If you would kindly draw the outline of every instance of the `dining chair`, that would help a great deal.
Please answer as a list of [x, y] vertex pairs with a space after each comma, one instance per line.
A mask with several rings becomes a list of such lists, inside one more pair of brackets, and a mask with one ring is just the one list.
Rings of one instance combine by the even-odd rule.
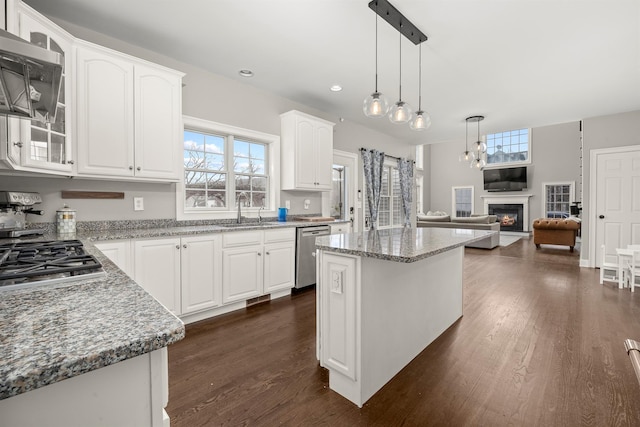
[[637, 249], [633, 248], [633, 255], [628, 259], [627, 264], [625, 268], [626, 279], [628, 282], [632, 293], [635, 287], [640, 287], [640, 247]]
[[606, 248], [604, 244], [601, 247], [601, 252], [602, 260], [600, 270], [600, 284], [602, 285], [606, 281], [614, 282], [618, 283], [618, 263], [608, 262], [606, 254]]

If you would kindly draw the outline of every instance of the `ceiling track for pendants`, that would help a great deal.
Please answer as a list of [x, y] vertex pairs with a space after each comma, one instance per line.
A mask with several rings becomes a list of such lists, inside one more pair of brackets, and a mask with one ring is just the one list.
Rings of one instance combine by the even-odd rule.
[[372, 0], [368, 5], [370, 9], [371, 9], [398, 31], [416, 45], [418, 45], [428, 39], [426, 35], [420, 31], [417, 27], [390, 3], [386, 0]]

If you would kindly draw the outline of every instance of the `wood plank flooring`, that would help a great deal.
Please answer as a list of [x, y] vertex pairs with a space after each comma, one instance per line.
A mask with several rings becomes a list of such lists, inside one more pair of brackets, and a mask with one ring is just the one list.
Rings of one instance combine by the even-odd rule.
[[360, 409], [328, 388], [328, 374], [315, 360], [315, 293], [314, 289], [188, 326], [186, 339], [169, 347], [170, 396], [167, 409], [173, 427], [190, 426], [458, 426], [640, 426], [640, 389], [623, 346], [624, 338], [640, 339], [640, 294], [618, 289], [612, 284], [599, 285], [598, 269], [578, 268], [579, 252], [570, 253], [566, 247], [543, 246], [537, 251], [531, 239], [523, 239], [511, 245], [490, 250], [466, 249], [464, 275], [464, 316], [409, 364]]

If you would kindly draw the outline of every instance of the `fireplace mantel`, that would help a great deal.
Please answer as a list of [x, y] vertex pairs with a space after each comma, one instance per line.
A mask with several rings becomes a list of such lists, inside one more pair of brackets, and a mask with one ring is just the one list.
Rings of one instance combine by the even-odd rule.
[[511, 194], [503, 195], [488, 194], [479, 196], [483, 199], [484, 205], [483, 211], [486, 215], [489, 211], [488, 208], [490, 204], [523, 204], [523, 232], [529, 232], [529, 198], [533, 196], [533, 194], [521, 194], [515, 195]]

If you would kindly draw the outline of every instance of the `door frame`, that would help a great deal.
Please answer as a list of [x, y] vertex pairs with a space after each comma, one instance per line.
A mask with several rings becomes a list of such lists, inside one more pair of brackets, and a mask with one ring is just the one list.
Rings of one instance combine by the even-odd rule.
[[590, 166], [589, 195], [588, 209], [586, 211], [588, 214], [589, 258], [588, 267], [598, 267], [599, 262], [597, 258], [597, 249], [599, 246], [599, 242], [597, 242], [597, 211], [597, 164], [598, 156], [602, 155], [619, 153], [640, 151], [640, 145], [631, 145], [627, 146], [615, 147], [610, 148], [594, 149], [590, 150]]
[[[359, 231], [359, 218], [361, 205], [361, 201], [357, 199], [358, 191], [358, 182], [359, 178], [358, 167], [358, 163], [359, 159], [358, 154], [334, 149], [333, 152], [333, 164], [341, 162], [336, 162], [336, 157], [341, 157], [353, 164], [353, 169], [351, 178], [351, 182], [348, 189], [350, 198], [353, 204], [354, 209], [352, 227], [352, 231]], [[322, 212], [323, 216], [328, 216], [330, 211], [329, 206], [329, 192], [322, 192]]]

